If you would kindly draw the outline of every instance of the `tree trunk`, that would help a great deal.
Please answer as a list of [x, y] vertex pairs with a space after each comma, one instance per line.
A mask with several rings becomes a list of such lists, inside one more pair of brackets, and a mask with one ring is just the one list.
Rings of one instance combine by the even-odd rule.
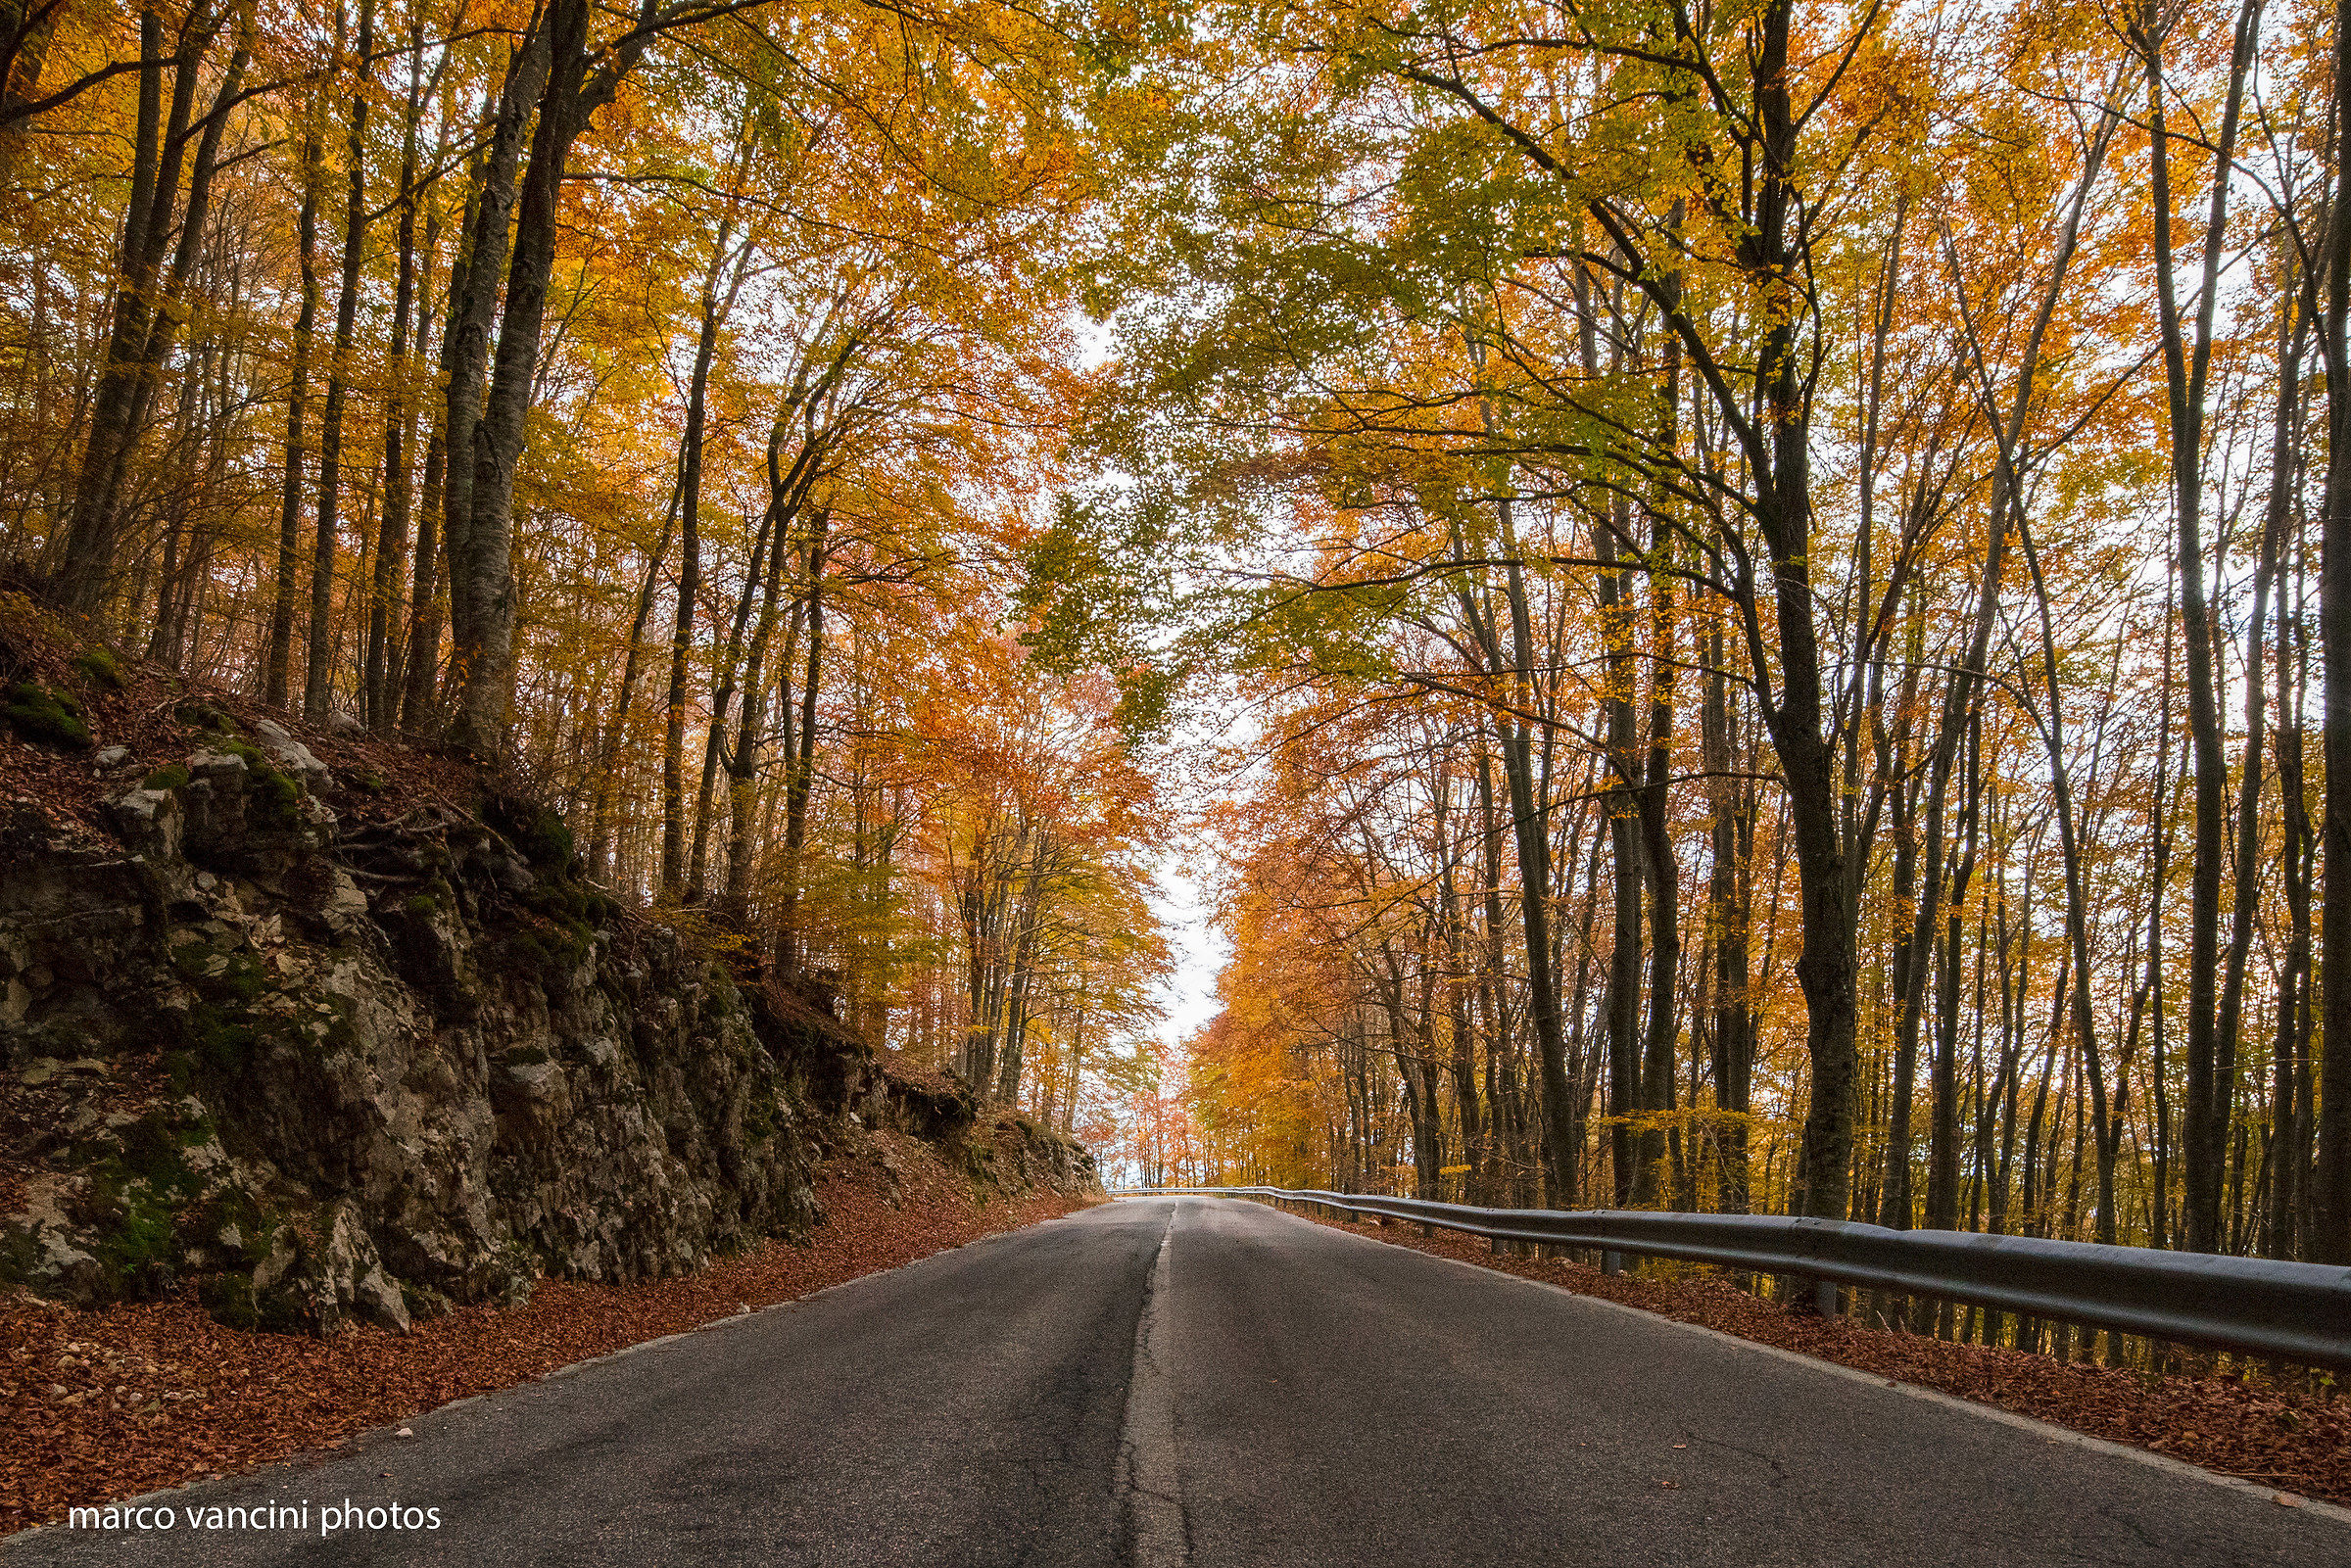
[[[751, 810], [757, 784], [758, 753], [767, 684], [765, 661], [777, 618], [786, 550], [780, 542], [770, 553], [759, 617], [744, 666], [741, 717], [730, 774], [730, 829], [726, 876], [720, 905], [721, 912], [741, 928], [746, 923], [753, 860]], [[788, 669], [799, 628], [799, 615], [792, 616], [780, 664]]]
[[464, 604], [455, 660], [458, 688], [453, 706], [453, 740], [462, 748], [486, 757], [504, 749], [512, 691], [515, 604], [511, 566], [513, 494], [535, 382], [557, 237], [560, 191], [569, 151], [595, 109], [609, 101], [622, 75], [635, 65], [652, 31], [653, 0], [648, 0], [635, 28], [608, 52], [601, 67], [590, 75], [592, 10], [587, 0], [552, 0], [545, 12], [549, 70], [532, 137], [530, 158], [515, 204], [515, 232], [490, 387], [465, 454], [452, 453], [471, 460], [471, 488], [463, 546], [452, 557], [452, 602]]
[[[2325, 795], [2320, 970], [2322, 1050], [2315, 1119], [2318, 1158], [2313, 1179], [2314, 1233], [2307, 1250], [2312, 1261], [2351, 1264], [2351, 1052], [2342, 1042], [2351, 1041], [2351, 346], [2345, 338], [2351, 323], [2351, 136], [2339, 112], [2333, 119], [2331, 218], [2327, 228], [2324, 268], [2324, 321], [2329, 457], [2324, 499], [2321, 635], [2325, 663], [2323, 736]], [[2334, 102], [2351, 105], [2351, 0], [2337, 0], [2334, 33]]]
[[291, 640], [294, 612], [294, 587], [298, 575], [302, 487], [306, 451], [304, 430], [310, 364], [319, 294], [315, 263], [316, 213], [320, 169], [316, 132], [314, 126], [306, 128], [303, 146], [303, 197], [297, 220], [302, 303], [294, 330], [282, 479], [278, 558], [274, 586], [264, 700], [270, 707], [284, 709], [290, 696]]
[[683, 766], [683, 744], [693, 625], [700, 579], [699, 513], [708, 382], [722, 312], [717, 283], [732, 235], [732, 216], [721, 222], [704, 279], [696, 352], [690, 385], [684, 440], [679, 456], [683, 550], [674, 618], [662, 761], [663, 823], [661, 894], [673, 900], [682, 894], [686, 872]]
[[[366, 226], [364, 170], [365, 131], [373, 36], [373, 0], [360, 0], [356, 84], [349, 115], [347, 195], [337, 321], [322, 416], [319, 479], [304, 698], [304, 719], [314, 725], [325, 722], [331, 701], [332, 610], [340, 490], [343, 414], [350, 375], [363, 240]], [[343, 13], [338, 7], [336, 23], [338, 54], [342, 43]]]
[[[510, 232], [524, 134], [548, 84], [551, 65], [551, 33], [543, 12], [509, 60], [476, 171], [458, 261], [453, 267], [441, 363], [445, 386], [444, 443], [446, 467], [442, 549], [453, 641], [459, 650], [473, 646], [470, 620], [475, 600], [458, 591], [457, 577], [472, 561], [469, 536], [473, 506], [474, 436], [483, 412], [490, 336], [510, 251]], [[461, 675], [453, 656], [449, 687], [454, 695]]]
[[[2234, 1040], [2223, 1037], [2219, 1016], [2221, 892], [2225, 861], [2228, 776], [2214, 665], [2215, 622], [2207, 592], [2202, 525], [2203, 408], [2221, 267], [2225, 257], [2230, 180], [2225, 173], [2213, 178], [2192, 341], [2180, 313], [2171, 231], [2173, 205], [2162, 52], [2166, 23], [2151, 0], [2132, 24], [2132, 38], [2141, 56], [2149, 98], [2150, 194], [2157, 216], [2151, 226], [2161, 336], [2169, 396], [2169, 423], [2194, 791], [2187, 1025], [2184, 1213], [2187, 1251], [2212, 1252], [2222, 1247], [2222, 1198], [2234, 1086]], [[2260, 0], [2245, 0], [2239, 19], [2217, 152], [2217, 168], [2230, 169], [2260, 11]]]
[[1707, 921], [1713, 948], [1711, 1043], [1715, 1105], [1722, 1117], [1717, 1139], [1721, 1164], [1718, 1210], [1739, 1214], [1750, 1211], [1749, 1124], [1752, 1054], [1752, 1026], [1750, 999], [1749, 935], [1754, 813], [1752, 785], [1730, 777], [1738, 760], [1727, 697], [1723, 638], [1713, 629], [1707, 639], [1705, 696], [1702, 716], [1702, 748], [1712, 803]]
[[[1530, 727], [1524, 720], [1497, 720], [1520, 871], [1522, 918], [1528, 956], [1529, 1006], [1535, 1032], [1541, 1081], [1545, 1159], [1552, 1202], [1560, 1208], [1575, 1203], [1578, 1176], [1571, 1087], [1565, 1070], [1564, 1036], [1558, 995], [1549, 901], [1551, 884], [1549, 801], [1539, 787], [1533, 765]], [[1521, 690], [1531, 691], [1532, 638], [1520, 563], [1513, 557], [1506, 567], [1506, 589], [1515, 653], [1509, 667], [1515, 669]]]
[[815, 772], [816, 723], [825, 638], [824, 578], [827, 564], [830, 512], [820, 508], [811, 519], [806, 608], [808, 642], [800, 698], [796, 754], [789, 759], [785, 831], [786, 883], [781, 892], [777, 947], [785, 973], [798, 973], [804, 962], [798, 929], [808, 808]]
[[617, 784], [620, 748], [626, 734], [644, 648], [644, 638], [678, 515], [681, 496], [674, 489], [657, 542], [648, 558], [625, 654], [622, 675], [597, 759], [587, 874], [591, 880], [608, 881], [610, 878], [611, 812]]
[[[90, 616], [101, 611], [112, 587], [123, 526], [121, 494], [130, 456], [145, 425], [149, 401], [187, 311], [181, 299], [201, 244], [227, 109], [236, 99], [250, 59], [250, 12], [240, 14], [238, 42], [199, 133], [183, 212], [179, 212], [179, 168], [186, 154], [199, 70], [226, 16], [202, 4], [186, 18], [172, 62], [174, 85], [168, 113], [162, 101], [162, 24], [153, 9], [141, 13], [142, 56], [132, 183], [119, 257], [119, 280], [106, 357], [92, 396], [90, 425], [57, 569], [45, 590], [51, 602], [70, 613]], [[163, 269], [167, 244], [176, 230], [178, 242], [167, 279]]]
[[[1654, 643], [1651, 711], [1647, 765], [1638, 807], [1643, 868], [1650, 894], [1650, 949], [1649, 1011], [1640, 1070], [1640, 1103], [1652, 1118], [1675, 1109], [1676, 984], [1680, 956], [1678, 866], [1667, 826], [1676, 658], [1673, 579], [1666, 571], [1650, 573]], [[1635, 1207], [1648, 1207], [1659, 1201], [1668, 1139], [1665, 1125], [1654, 1120], [1643, 1129], [1636, 1158]], [[1666, 555], [1671, 546], [1661, 522], [1652, 550]]]
[[762, 515], [726, 644], [715, 679], [690, 853], [684, 902], [697, 905], [704, 896], [708, 842], [715, 803], [716, 774], [727, 748], [726, 730], [735, 692], [737, 672], [753, 603], [763, 580], [770, 548], [780, 549], [780, 521], [772, 504]]
[[396, 290], [388, 369], [391, 389], [384, 407], [384, 502], [369, 603], [368, 636], [361, 685], [364, 722], [378, 735], [389, 735], [396, 726], [399, 705], [396, 662], [400, 651], [396, 614], [410, 524], [410, 446], [413, 436], [413, 416], [407, 398], [408, 332], [415, 292], [415, 176], [422, 89], [421, 61], [421, 15], [410, 20], [410, 80], [399, 179]]

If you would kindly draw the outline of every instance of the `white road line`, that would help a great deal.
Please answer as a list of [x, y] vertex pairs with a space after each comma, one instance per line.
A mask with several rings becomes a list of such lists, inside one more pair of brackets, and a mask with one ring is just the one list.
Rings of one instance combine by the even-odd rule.
[[1170, 1353], [1171, 1253], [1176, 1212], [1172, 1211], [1155, 1259], [1137, 1327], [1121, 1443], [1120, 1473], [1125, 1499], [1130, 1562], [1137, 1568], [1180, 1568], [1189, 1561], [1189, 1539], [1176, 1451], [1174, 1380]]

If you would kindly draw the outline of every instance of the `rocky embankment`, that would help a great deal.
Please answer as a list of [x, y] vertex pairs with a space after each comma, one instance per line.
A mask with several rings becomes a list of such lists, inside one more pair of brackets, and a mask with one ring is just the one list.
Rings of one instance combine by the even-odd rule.
[[42, 751], [46, 779], [69, 763], [91, 787], [77, 812], [29, 791], [19, 769], [0, 802], [0, 1283], [82, 1305], [160, 1296], [194, 1280], [205, 1307], [225, 1324], [326, 1335], [357, 1321], [398, 1329], [456, 1303], [517, 1302], [540, 1277], [615, 1282], [680, 1274], [765, 1237], [802, 1235], [817, 1217], [810, 1178], [818, 1159], [884, 1128], [925, 1139], [957, 1167], [1007, 1192], [1095, 1189], [1084, 1152], [1016, 1120], [981, 1122], [960, 1086], [895, 1072], [831, 1018], [823, 997], [743, 986], [671, 927], [621, 913], [580, 879], [569, 833], [554, 815], [496, 794], [400, 807], [378, 775], [322, 762], [335, 745], [218, 704], [182, 700], [141, 729], [140, 756], [98, 734]]

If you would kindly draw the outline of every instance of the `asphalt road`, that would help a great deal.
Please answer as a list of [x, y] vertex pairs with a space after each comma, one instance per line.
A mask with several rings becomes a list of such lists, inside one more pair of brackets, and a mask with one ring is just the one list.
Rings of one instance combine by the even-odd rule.
[[[1005, 1565], [1531, 1565], [2263, 1564], [2351, 1565], [2351, 1523], [1602, 1304], [1327, 1229], [1243, 1202], [1183, 1199], [1123, 1202], [955, 1251], [830, 1292], [413, 1420], [411, 1441], [378, 1433], [337, 1457], [157, 1496], [177, 1519], [169, 1533], [47, 1529], [0, 1542], [0, 1563], [268, 1563]], [[192, 1526], [189, 1509], [305, 1502], [303, 1527], [231, 1533]], [[343, 1528], [321, 1535], [323, 1503], [437, 1510], [438, 1529]]]

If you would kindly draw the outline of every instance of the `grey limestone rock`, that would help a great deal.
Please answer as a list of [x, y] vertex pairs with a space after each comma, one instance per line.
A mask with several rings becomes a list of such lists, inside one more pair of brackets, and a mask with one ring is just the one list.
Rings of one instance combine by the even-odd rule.
[[[124, 850], [71, 842], [20, 807], [24, 852], [0, 855], [0, 1068], [15, 1069], [52, 1133], [41, 1148], [11, 1151], [55, 1168], [60, 1183], [38, 1210], [0, 1215], [0, 1280], [80, 1303], [139, 1294], [188, 1272], [221, 1277], [206, 1296], [227, 1317], [331, 1333], [357, 1321], [404, 1328], [416, 1308], [523, 1298], [541, 1273], [613, 1282], [694, 1268], [714, 1253], [811, 1224], [815, 1120], [803, 1099], [805, 1030], [766, 1032], [726, 975], [676, 944], [581, 919], [588, 900], [566, 866], [536, 864], [504, 833], [445, 813], [345, 835], [311, 786], [327, 776], [301, 742], [263, 733], [285, 789], [222, 741], [194, 752], [176, 788], [127, 790], [109, 810]], [[141, 1103], [128, 1085], [161, 1076], [187, 1100]], [[816, 1049], [856, 1052], [855, 1042], [829, 1036]]]
[[263, 748], [280, 771], [298, 779], [313, 793], [324, 790], [330, 783], [329, 770], [310, 749], [274, 721], [263, 719], [256, 722], [254, 728]]
[[275, 724], [256, 724], [259, 745], [217, 734], [185, 759], [185, 781], [127, 790], [109, 804], [119, 845], [75, 837], [24, 799], [0, 811], [0, 1058], [43, 1131], [10, 1155], [41, 1170], [19, 1213], [0, 1213], [0, 1281], [83, 1305], [154, 1293], [189, 1276], [224, 1322], [322, 1334], [364, 1323], [395, 1330], [453, 1304], [524, 1301], [539, 1276], [616, 1282], [677, 1274], [764, 1237], [801, 1233], [816, 1218], [810, 1176], [826, 1150], [884, 1126], [966, 1149], [975, 1179], [1093, 1183], [1083, 1152], [1002, 1124], [982, 1140], [962, 1090], [906, 1087], [831, 1018], [831, 1002], [745, 991], [667, 927], [613, 920], [536, 809], [494, 801], [480, 819], [436, 805], [347, 829], [324, 799], [333, 780], [308, 747]]

